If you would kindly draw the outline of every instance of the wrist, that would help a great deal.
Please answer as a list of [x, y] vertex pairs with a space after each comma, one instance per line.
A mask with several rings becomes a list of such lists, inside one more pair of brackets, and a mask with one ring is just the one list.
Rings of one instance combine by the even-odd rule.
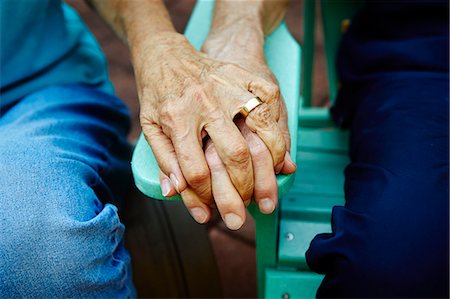
[[193, 48], [184, 35], [174, 32], [163, 31], [161, 32], [155, 32], [141, 37], [140, 39], [130, 42], [130, 49], [132, 61], [135, 68], [148, 66], [148, 62], [155, 62], [162, 61], [161, 57], [173, 51], [174, 48], [180, 48], [190, 52]]
[[223, 60], [244, 59], [264, 59], [264, 34], [261, 26], [252, 26], [253, 21], [241, 20], [226, 27], [223, 26], [212, 28], [204, 44], [202, 49], [206, 54], [212, 58]]

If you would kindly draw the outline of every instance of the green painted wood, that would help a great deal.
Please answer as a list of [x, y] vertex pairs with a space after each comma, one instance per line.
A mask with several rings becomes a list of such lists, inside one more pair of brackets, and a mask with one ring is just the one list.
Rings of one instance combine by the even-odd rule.
[[306, 151], [323, 152], [346, 154], [348, 153], [348, 139], [349, 131], [343, 131], [339, 129], [330, 127], [331, 128], [317, 129], [303, 128], [299, 131], [298, 142], [298, 150]]
[[276, 299], [311, 298], [315, 298], [316, 291], [322, 280], [323, 276], [311, 272], [295, 271], [276, 269], [267, 269], [266, 274], [266, 289], [265, 287], [266, 298]]
[[[297, 112], [299, 108], [299, 91], [301, 56], [300, 46], [298, 44], [289, 32], [284, 22], [266, 39], [265, 50], [268, 64], [278, 79], [280, 84], [281, 91], [284, 97], [288, 111], [289, 123], [288, 123], [292, 138], [292, 157], [295, 162], [296, 156], [295, 146], [297, 143]], [[131, 165], [135, 183], [139, 190], [148, 196], [153, 198], [162, 200], [167, 199], [162, 195], [159, 183], [158, 173], [159, 169], [157, 163], [151, 150], [142, 134], [141, 135], [134, 150]], [[214, 2], [204, 0], [197, 2], [185, 33], [187, 37], [196, 48], [200, 49], [202, 44], [208, 33], [213, 11]], [[286, 193], [292, 184], [294, 179], [294, 175], [277, 175], [280, 196]], [[169, 199], [177, 201], [181, 197], [177, 195]]]
[[299, 115], [298, 120], [299, 126], [307, 128], [314, 128], [333, 127], [334, 124], [331, 118], [330, 113], [328, 108], [318, 107], [309, 107], [307, 108], [301, 107], [299, 111]]
[[264, 278], [266, 269], [277, 265], [277, 257], [279, 221], [279, 207], [272, 214], [266, 215], [260, 213], [256, 204], [252, 203], [248, 208], [256, 223], [256, 251], [257, 267], [258, 289], [258, 298], [265, 298], [265, 280]]
[[306, 263], [305, 254], [313, 237], [319, 233], [331, 232], [330, 222], [332, 206], [344, 204], [344, 192], [343, 188], [344, 180], [343, 170], [349, 161], [347, 151], [348, 135], [336, 129], [306, 129], [300, 128], [298, 150], [299, 159], [296, 182], [291, 189], [285, 196], [281, 205], [278, 257], [278, 265], [292, 267], [305, 270], [309, 269]]
[[287, 266], [308, 271], [310, 270], [306, 262], [305, 254], [313, 238], [320, 233], [331, 233], [330, 217], [324, 221], [302, 221], [287, 219], [282, 219], [280, 225], [280, 232], [279, 253], [278, 257], [280, 266]]
[[314, 41], [316, 16], [316, 0], [304, 0], [304, 33], [303, 50], [303, 54], [302, 85], [302, 107], [310, 107], [312, 100], [312, 89], [314, 58], [315, 45]]
[[291, 219], [298, 221], [302, 221], [325, 222], [329, 221], [331, 216], [332, 206], [337, 205], [344, 205], [344, 194], [337, 194], [333, 195], [316, 193], [301, 192], [301, 189], [296, 191], [284, 198], [284, 205], [285, 207], [282, 212], [282, 218]]
[[[265, 294], [266, 298], [314, 298], [323, 276], [311, 273], [306, 262], [305, 254], [311, 241], [317, 233], [331, 232], [330, 220], [333, 205], [344, 205], [344, 178], [343, 171], [349, 162], [348, 153], [348, 132], [343, 132], [333, 127], [328, 108], [317, 108], [311, 107], [312, 77], [312, 68], [314, 56], [314, 30], [315, 0], [305, 0], [305, 19], [304, 69], [302, 85], [302, 102], [299, 114], [299, 131], [297, 152], [298, 166], [296, 177], [296, 182], [281, 202], [279, 214], [278, 250], [277, 269], [270, 269], [266, 270]], [[356, 0], [341, 1], [337, 0], [321, 0], [321, 9], [325, 39], [325, 46], [330, 94], [330, 101], [334, 102], [338, 91], [339, 85], [338, 77], [335, 66], [337, 51], [342, 33], [342, 21], [351, 19], [357, 10], [361, 7], [362, 1]], [[280, 271], [281, 266], [286, 269]]]
[[339, 81], [336, 66], [336, 59], [341, 38], [343, 33], [342, 30], [342, 21], [346, 19], [351, 20], [356, 12], [361, 8], [363, 1], [361, 0], [321, 0], [321, 10], [325, 42], [325, 52], [327, 64], [328, 82], [331, 102], [335, 101], [339, 87]]

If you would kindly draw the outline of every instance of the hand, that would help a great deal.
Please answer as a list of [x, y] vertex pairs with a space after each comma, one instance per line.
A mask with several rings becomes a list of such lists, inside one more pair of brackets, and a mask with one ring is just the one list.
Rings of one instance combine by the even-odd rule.
[[[183, 36], [176, 34], [166, 34], [160, 38], [157, 49], [150, 49], [133, 53], [133, 57], [141, 106], [141, 123], [145, 137], [152, 148], [161, 170], [164, 174], [162, 186], [169, 180], [178, 190], [194, 218], [200, 222], [206, 222], [209, 217], [208, 207], [212, 204], [211, 179], [209, 169], [202, 149], [202, 139], [206, 134], [211, 138], [220, 158], [223, 162], [233, 184], [242, 200], [247, 201], [251, 198], [254, 187], [252, 161], [247, 143], [233, 122], [233, 118], [238, 114], [243, 104], [256, 94], [265, 102], [272, 104], [279, 99], [279, 90], [277, 86], [231, 63], [226, 63], [211, 59], [193, 49]], [[283, 135], [277, 123], [279, 112], [269, 112], [269, 105], [263, 103], [250, 113], [246, 119], [247, 126], [262, 139], [269, 149], [273, 162], [272, 166], [282, 167], [286, 149]]]
[[[226, 34], [218, 33], [210, 35], [203, 48], [204, 51], [214, 58], [222, 59], [228, 62], [236, 63], [252, 73], [257, 75], [274, 84], [279, 84], [265, 62], [262, 46], [255, 42], [250, 41], [258, 41], [257, 32], [252, 36], [252, 31], [247, 31], [247, 40], [231, 26], [226, 28]], [[273, 212], [277, 204], [278, 198], [278, 192], [275, 175], [273, 170], [271, 158], [265, 145], [260, 138], [249, 130], [245, 123], [239, 120], [237, 124], [249, 145], [252, 158], [255, 180], [254, 198], [259, 207], [260, 211], [267, 214]], [[215, 201], [223, 204], [217, 206], [222, 217], [234, 206], [236, 211], [242, 211], [242, 203], [238, 209], [239, 202], [234, 193], [236, 193], [216, 152], [213, 142], [209, 141], [206, 148], [206, 159], [211, 170], [212, 182], [212, 190]], [[287, 146], [287, 151], [282, 169], [277, 169], [276, 172], [287, 174], [295, 172], [296, 166], [292, 160], [289, 153], [290, 145], [290, 136], [287, 123], [287, 111], [283, 100], [274, 103], [280, 105], [280, 117], [278, 124], [283, 135]], [[234, 39], [238, 44], [229, 41], [237, 34], [239, 38]], [[245, 213], [241, 212], [240, 217], [245, 221]], [[245, 45], [243, 49], [240, 45]], [[254, 45], [252, 48], [248, 45]], [[226, 36], [226, 40], [222, 37]]]
[[[243, 202], [235, 188], [215, 147], [214, 143], [210, 139], [206, 142], [205, 149], [205, 156], [211, 173], [212, 193], [217, 208], [228, 228], [233, 229], [239, 229], [245, 221], [246, 214], [245, 207], [251, 202], [248, 200]], [[263, 141], [256, 134], [251, 131], [241, 117], [235, 122], [248, 144], [252, 161], [254, 173], [254, 192], [253, 196], [261, 212], [267, 214], [273, 212], [277, 205], [278, 199], [278, 190], [271, 156], [269, 151]], [[281, 108], [280, 117], [278, 124], [287, 144], [290, 149], [290, 137], [287, 125], [287, 113], [284, 101], [281, 101]], [[287, 150], [281, 173], [288, 174], [295, 172], [296, 166]], [[176, 190], [170, 184], [168, 178], [161, 173], [160, 178], [161, 184], [165, 183], [169, 191], [169, 196], [176, 195]], [[273, 76], [265, 64], [258, 66], [259, 71], [268, 73], [261, 76]]]
[[[235, 230], [240, 228], [245, 221], [246, 215], [244, 205], [247, 206], [251, 201], [244, 202], [240, 199], [215, 148], [214, 143], [208, 139], [205, 150], [205, 154], [207, 162], [211, 171], [212, 191], [217, 208], [228, 228]], [[272, 164], [270, 153], [265, 145], [259, 137], [248, 129], [243, 120], [239, 119], [237, 124], [249, 145], [254, 170], [255, 182], [254, 198], [261, 212], [265, 214], [269, 214], [273, 212], [277, 205], [278, 201], [278, 191], [276, 179]], [[288, 152], [287, 152], [281, 173], [288, 174], [292, 173], [297, 169]]]
[[[240, 228], [245, 221], [246, 217], [245, 208], [251, 201], [243, 202], [230, 179], [224, 165], [219, 156], [213, 142], [209, 139], [206, 143], [205, 150], [205, 156], [211, 172], [212, 190], [213, 195], [217, 208], [228, 228], [235, 230]], [[265, 145], [259, 137], [254, 133], [250, 131], [243, 120], [239, 119], [237, 124], [241, 131], [249, 146], [253, 163], [255, 184], [254, 198], [262, 213], [269, 214], [273, 212], [277, 205], [278, 199], [278, 192], [276, 179], [272, 164], [272, 159], [270, 153]], [[297, 169], [288, 152], [287, 152], [281, 173], [286, 174], [292, 173]], [[286, 123], [287, 115], [285, 105], [283, 105], [280, 120], [282, 124]], [[175, 188], [169, 184], [167, 180], [170, 196], [177, 194]], [[160, 172], [160, 179], [162, 183], [166, 178]]]

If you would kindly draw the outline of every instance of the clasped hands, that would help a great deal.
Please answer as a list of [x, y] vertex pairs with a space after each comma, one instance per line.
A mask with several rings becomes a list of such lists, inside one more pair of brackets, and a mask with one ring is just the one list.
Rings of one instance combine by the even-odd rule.
[[[275, 174], [280, 173], [288, 174], [294, 172], [296, 167], [289, 154], [290, 142], [286, 109], [276, 80], [267, 66], [262, 49], [244, 50], [240, 46], [232, 47], [222, 38], [212, 36], [204, 43], [203, 52], [196, 51], [182, 34], [168, 33], [158, 37], [158, 49], [152, 49], [152, 55], [139, 54], [139, 64], [134, 64], [141, 107], [140, 117], [143, 133], [153, 152], [160, 168], [160, 181], [163, 195], [169, 197], [179, 193], [193, 218], [200, 223], [206, 223], [210, 218], [212, 207], [216, 207], [229, 229], [239, 229], [246, 220], [245, 208], [253, 197], [262, 213], [272, 213], [277, 204], [278, 194]], [[245, 103], [256, 95], [263, 103], [254, 108], [245, 118], [239, 113]]]

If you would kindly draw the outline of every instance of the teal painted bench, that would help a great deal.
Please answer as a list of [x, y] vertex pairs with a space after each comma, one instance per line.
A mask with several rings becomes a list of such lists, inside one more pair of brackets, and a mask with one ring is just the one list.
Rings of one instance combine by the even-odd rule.
[[[305, 36], [303, 52], [300, 46], [290, 34], [284, 21], [266, 40], [265, 51], [269, 66], [279, 80], [281, 91], [285, 99], [289, 118], [289, 128], [292, 140], [291, 155], [299, 167], [295, 175], [277, 175], [279, 190], [280, 206], [272, 215], [264, 215], [258, 212], [256, 205], [250, 205], [249, 210], [256, 221], [256, 243], [258, 275], [258, 293], [260, 298], [313, 298], [323, 277], [310, 271], [305, 260], [305, 253], [311, 240], [317, 233], [330, 232], [331, 207], [344, 203], [343, 184], [343, 170], [348, 162], [347, 146], [348, 134], [333, 127], [327, 108], [311, 107], [312, 68], [314, 56], [314, 29], [316, 0], [306, 0], [304, 20], [305, 24]], [[328, 76], [331, 100], [335, 98], [338, 87], [338, 81], [334, 66], [336, 51], [340, 39], [343, 20], [350, 19], [360, 5], [360, 1], [342, 1], [322, 0], [321, 5], [326, 43], [326, 53], [328, 64]], [[149, 146], [141, 135], [135, 148], [132, 160], [132, 170], [136, 185], [140, 191], [152, 198], [166, 200], [160, 190], [157, 164]], [[213, 11], [213, 1], [202, 0], [197, 3], [185, 32], [186, 36], [196, 48], [200, 48], [208, 33]], [[302, 79], [303, 91], [300, 97], [300, 77], [302, 66], [304, 75]], [[169, 200], [177, 200], [180, 196], [175, 196]]]

